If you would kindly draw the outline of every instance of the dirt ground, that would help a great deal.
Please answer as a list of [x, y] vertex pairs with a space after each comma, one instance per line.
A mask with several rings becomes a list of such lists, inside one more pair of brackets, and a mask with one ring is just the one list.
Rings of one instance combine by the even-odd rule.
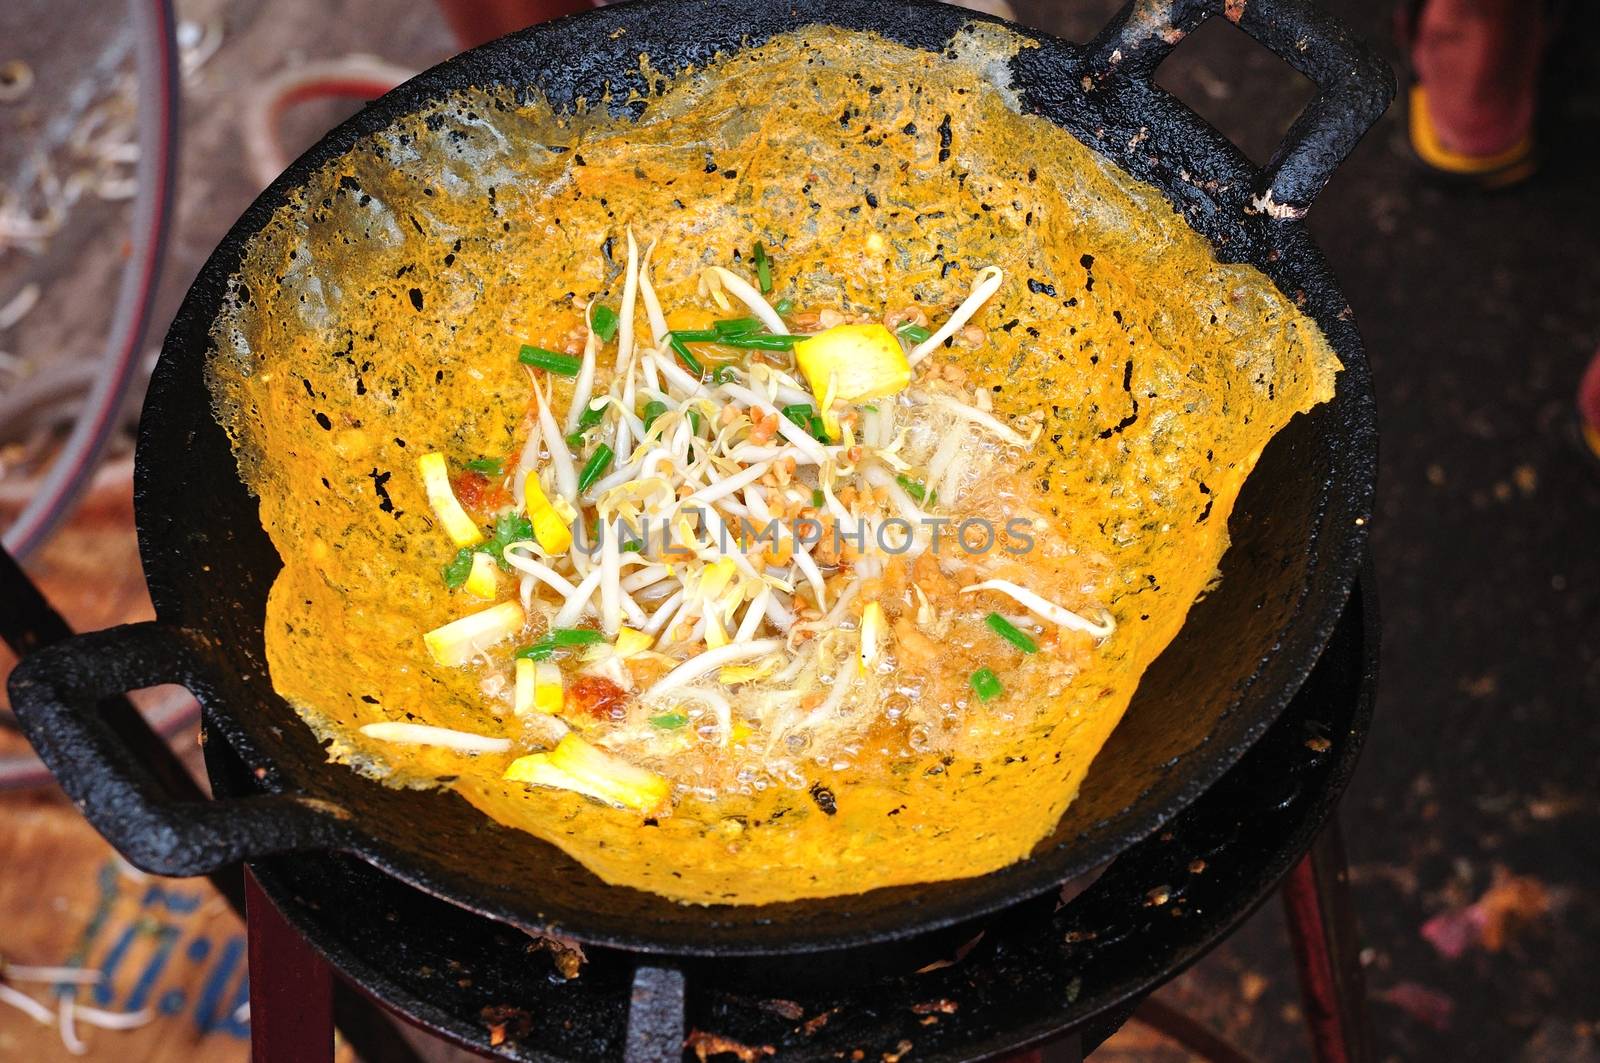
[[[1380, 1057], [1393, 1060], [1599, 1061], [1600, 981], [1592, 958], [1600, 938], [1600, 596], [1600, 468], [1574, 444], [1571, 392], [1600, 335], [1600, 157], [1600, 43], [1569, 33], [1558, 37], [1547, 104], [1543, 172], [1527, 186], [1490, 197], [1442, 185], [1416, 173], [1406, 150], [1402, 106], [1394, 107], [1318, 202], [1309, 220], [1354, 307], [1375, 369], [1382, 412], [1382, 481], [1374, 537], [1384, 629], [1378, 720], [1343, 810]], [[220, 32], [220, 48], [186, 78], [181, 193], [157, 320], [165, 323], [205, 256], [257, 190], [240, 137], [240, 116], [263, 80], [296, 63], [362, 52], [417, 70], [453, 50], [433, 5], [395, 0], [182, 0], [179, 7], [199, 38]], [[129, 49], [119, 3], [11, 0], [0, 6], [0, 62], [23, 56], [38, 79], [30, 100], [0, 108], [0, 187], [12, 186], [42, 145], [55, 157], [72, 123], [102, 98]], [[25, 360], [82, 359], [98, 349], [124, 244], [125, 203], [86, 196], [43, 247], [0, 249], [0, 308], [28, 282], [40, 285], [38, 305], [0, 338], [0, 350]], [[1279, 909], [1269, 905], [1223, 948], [1163, 992], [1264, 1061], [1308, 1058]], [[1161, 71], [1161, 80], [1259, 160], [1266, 159], [1311, 87], [1220, 19], [1189, 40]], [[15, 954], [68, 896], [91, 888], [80, 879], [11, 894], [0, 924], [0, 953]], [[1109, 0], [1017, 0], [1023, 20], [1083, 40], [1116, 5]], [[7, 796], [0, 804], [0, 874], [24, 849], [50, 802]], [[1391, 0], [1331, 0], [1327, 5], [1390, 52]], [[1103, 1051], [1106, 1059], [1177, 1060], [1184, 1054], [1133, 1028]], [[315, 104], [291, 115], [287, 137], [305, 145], [349, 108]], [[51, 1040], [16, 1041], [18, 1016], [0, 1008], [0, 1058], [37, 1058]], [[221, 1017], [199, 1038], [204, 1057], [243, 1059], [243, 1043]], [[136, 588], [126, 517], [113, 518], [111, 557]], [[50, 572], [83, 575], [80, 557], [55, 550], [42, 564]], [[114, 1034], [97, 1034], [93, 1055], [128, 1054]], [[85, 622], [109, 623], [90, 595], [80, 609]], [[236, 927], [206, 929], [224, 949]]]

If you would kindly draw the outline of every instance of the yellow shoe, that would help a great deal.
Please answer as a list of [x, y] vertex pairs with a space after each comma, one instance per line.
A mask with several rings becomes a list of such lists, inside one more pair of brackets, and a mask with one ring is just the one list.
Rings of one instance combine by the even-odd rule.
[[1411, 87], [1409, 98], [1409, 135], [1412, 148], [1419, 160], [1433, 171], [1446, 176], [1470, 181], [1484, 188], [1505, 188], [1525, 180], [1536, 171], [1538, 163], [1532, 133], [1526, 134], [1518, 143], [1499, 153], [1481, 156], [1467, 154], [1450, 149], [1441, 142], [1429, 111], [1425, 86], [1416, 84]]

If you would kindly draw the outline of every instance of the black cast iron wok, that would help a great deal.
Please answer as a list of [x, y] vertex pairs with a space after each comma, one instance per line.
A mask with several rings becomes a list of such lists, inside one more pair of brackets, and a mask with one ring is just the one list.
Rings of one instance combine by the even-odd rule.
[[[390, 790], [328, 762], [311, 732], [273, 691], [265, 665], [262, 625], [268, 591], [281, 565], [211, 409], [202, 371], [213, 347], [208, 332], [247, 242], [306, 177], [364, 136], [460, 87], [502, 85], [546, 93], [558, 106], [632, 89], [641, 51], [667, 72], [811, 23], [874, 31], [910, 46], [939, 51], [971, 12], [912, 0], [642, 0], [535, 27], [453, 58], [381, 98], [309, 150], [246, 211], [199, 274], [166, 339], [143, 413], [136, 463], [136, 501], [142, 559], [159, 620], [84, 636], [33, 654], [13, 674], [11, 698], [31, 742], [93, 824], [136, 866], [165, 875], [196, 875], [244, 859], [287, 851], [344, 850], [453, 903], [532, 930], [553, 929], [590, 943], [682, 954], [764, 954], [810, 951], [896, 939], [984, 914], [1042, 892], [1103, 862], [1157, 827], [1211, 785], [1267, 729], [1316, 661], [1346, 601], [1360, 562], [1376, 471], [1375, 409], [1366, 362], [1346, 303], [1299, 219], [1334, 169], [1386, 107], [1395, 89], [1387, 67], [1307, 0], [1133, 0], [1099, 39], [1082, 47], [1044, 36], [1012, 62], [1022, 102], [1164, 193], [1227, 259], [1256, 264], [1320, 323], [1344, 364], [1334, 400], [1297, 419], [1270, 444], [1234, 512], [1221, 586], [1194, 609], [1182, 633], [1145, 676], [1126, 718], [1097, 759], [1077, 801], [1029, 859], [983, 877], [758, 907], [691, 907], [635, 890], [608, 886], [551, 845], [497, 824], [454, 795]], [[1321, 87], [1264, 172], [1151, 81], [1155, 68], [1183, 35], [1214, 14], [1225, 14]], [[228, 743], [253, 769], [267, 795], [203, 803], [175, 802], [94, 709], [102, 696], [161, 683], [182, 683], [203, 702], [207, 733]]]

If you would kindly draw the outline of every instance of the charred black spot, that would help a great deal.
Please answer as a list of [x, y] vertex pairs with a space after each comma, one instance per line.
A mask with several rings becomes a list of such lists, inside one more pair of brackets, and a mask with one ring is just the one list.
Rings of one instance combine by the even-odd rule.
[[831, 816], [837, 814], [837, 806], [835, 797], [831, 790], [824, 787], [819, 783], [814, 783], [808, 792], [813, 800], [824, 813]]
[[875, 193], [869, 190], [865, 194], [865, 199], [868, 206], [875, 209], [879, 206], [879, 200]]
[[1054, 298], [1057, 294], [1055, 286], [1030, 277], [1027, 282], [1028, 287], [1031, 292], [1035, 294], [1043, 294]]
[[382, 512], [394, 513], [394, 506], [392, 500], [387, 490], [386, 484], [393, 473], [386, 471], [381, 472], [375, 467], [368, 475], [373, 480], [376, 492], [380, 500], [379, 507]]
[[331, 430], [332, 425], [330, 419], [326, 414], [319, 411], [315, 411], [314, 416], [320, 426], [325, 430]]
[[903, 133], [909, 136], [915, 136], [919, 132], [915, 122], [908, 122], [902, 129]]
[[948, 113], [944, 115], [938, 130], [940, 141], [940, 149], [938, 158], [941, 163], [948, 160], [951, 154], [951, 148], [953, 141], [953, 134], [951, 126], [951, 117]]

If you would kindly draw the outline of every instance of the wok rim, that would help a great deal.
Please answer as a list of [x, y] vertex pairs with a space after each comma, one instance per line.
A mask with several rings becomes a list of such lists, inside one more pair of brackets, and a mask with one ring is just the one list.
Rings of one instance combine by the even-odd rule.
[[[694, 920], [648, 923], [637, 915], [610, 913], [592, 930], [582, 919], [517, 911], [463, 888], [453, 870], [408, 857], [356, 824], [351, 852], [392, 876], [462, 908], [535, 932], [558, 932], [592, 944], [648, 954], [713, 955], [806, 954], [908, 937], [978, 918], [1041, 894], [1111, 858], [1161, 827], [1220, 779], [1279, 717], [1327, 646], [1349, 600], [1362, 565], [1374, 502], [1377, 452], [1376, 400], [1363, 345], [1345, 311], [1334, 322], [1331, 307], [1349, 307], [1302, 221], [1274, 222], [1264, 244], [1217, 257], [1251, 264], [1283, 290], [1288, 280], [1313, 297], [1315, 318], [1342, 362], [1334, 397], [1307, 416], [1336, 420], [1344, 431], [1332, 463], [1345, 474], [1321, 485], [1319, 508], [1354, 515], [1341, 536], [1310, 539], [1308, 571], [1322, 574], [1321, 594], [1304, 584], [1276, 638], [1204, 741], [1183, 755], [1182, 783], [1156, 803], [1142, 793], [1130, 814], [1096, 823], [1088, 832], [1037, 848], [1024, 859], [982, 875], [769, 905], [685, 905], [648, 895], [696, 914]], [[194, 318], [213, 323], [247, 243], [317, 170], [350, 150], [358, 139], [467, 85], [462, 76], [517, 58], [525, 42], [578, 28], [639, 19], [654, 9], [673, 8], [675, 0], [637, 0], [534, 26], [452, 57], [396, 88], [318, 140], [256, 198], [222, 238], [191, 284], [152, 375], [135, 458], [135, 506], [141, 556], [158, 618], [185, 613], [183, 587], [194, 587], [152, 541], [165, 515], [151, 512], [148, 501], [162, 474], [149, 466], [150, 439], [163, 432], [164, 396], [184, 385], [186, 372], [202, 371], [215, 346], [195, 352], [183, 326]], [[871, 10], [870, 19], [886, 24], [899, 11], [943, 8], [928, 0], [771, 3], [765, 8], [788, 10], [795, 26], [820, 23], [858, 29], [839, 16]], [[778, 914], [793, 907], [839, 909], [857, 897], [917, 889], [919, 902], [902, 906], [893, 925], [863, 928], [845, 912], [821, 922], [788, 922]], [[239, 716], [250, 707], [203, 698], [206, 722], [243, 753], [256, 746]], [[1247, 167], [1244, 157], [1187, 109], [1174, 116], [1222, 166]], [[1082, 46], [976, 13], [961, 10], [959, 20], [997, 23], [1038, 42], [1060, 63], [1082, 62]], [[1069, 126], [1063, 126], [1093, 152], [1161, 192], [1163, 200], [1183, 210], [1169, 183], [1141, 172]], [[1230, 743], [1218, 742], [1218, 724], [1240, 712], [1250, 720]], [[238, 672], [237, 663], [222, 647], [209, 647], [205, 664]], [[981, 898], [948, 899], [939, 886], [973, 883]], [[787, 929], [781, 942], [740, 943], [770, 931], [775, 921]], [[1284, 252], [1280, 269], [1269, 268], [1267, 250]], [[1290, 678], [1263, 692], [1268, 672]], [[326, 769], [361, 778], [344, 766], [328, 764]], [[204, 419], [221, 431], [207, 409]]]

